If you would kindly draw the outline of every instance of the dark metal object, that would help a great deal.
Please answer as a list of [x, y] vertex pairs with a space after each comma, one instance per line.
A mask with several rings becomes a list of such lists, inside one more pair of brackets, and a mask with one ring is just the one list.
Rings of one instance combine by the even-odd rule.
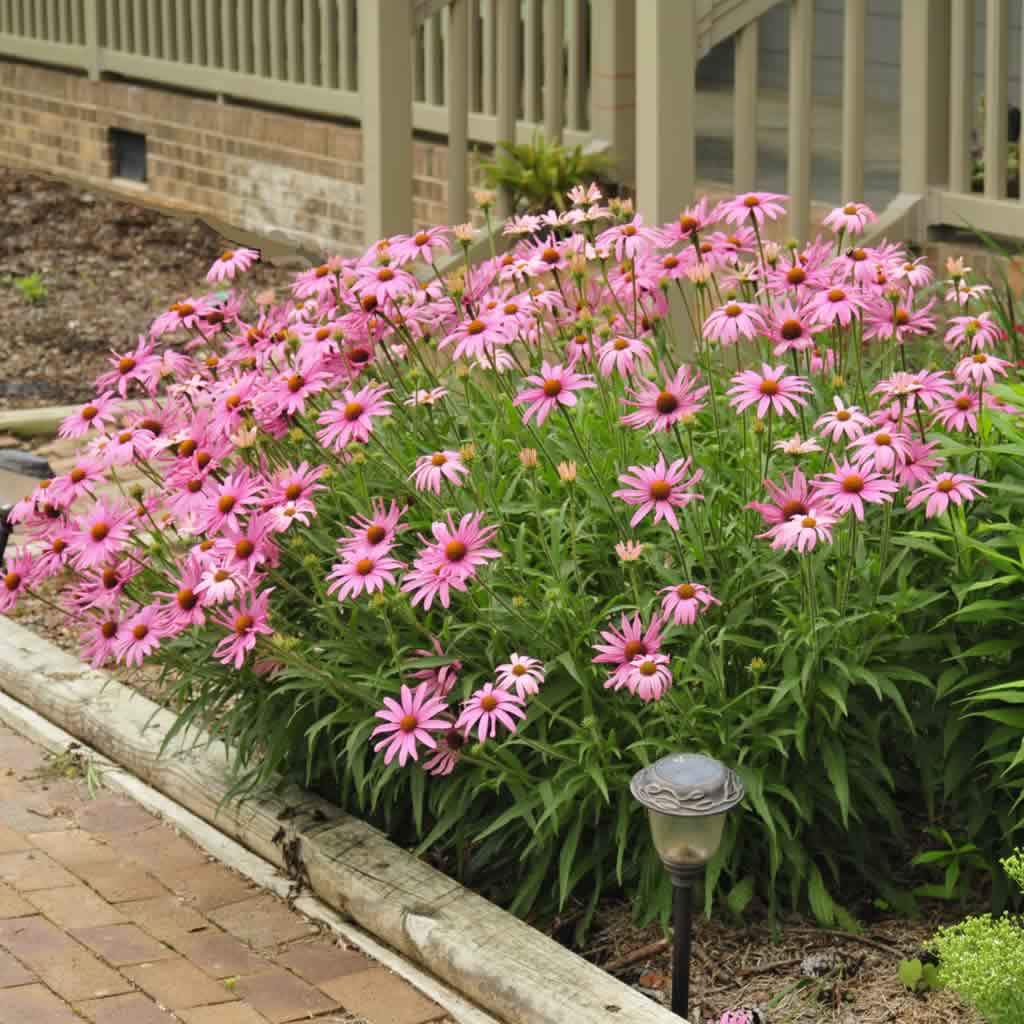
[[685, 1018], [688, 1014], [689, 976], [691, 950], [693, 885], [674, 884], [673, 895], [673, 942], [671, 1012]]
[[46, 459], [40, 456], [16, 450], [0, 450], [0, 470], [40, 479], [51, 479], [55, 475], [50, 465]]

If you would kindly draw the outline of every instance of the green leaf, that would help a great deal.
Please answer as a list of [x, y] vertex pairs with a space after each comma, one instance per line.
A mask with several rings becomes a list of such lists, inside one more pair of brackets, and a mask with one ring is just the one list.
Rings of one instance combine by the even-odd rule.
[[923, 976], [923, 969], [921, 961], [917, 959], [900, 961], [898, 969], [898, 977], [902, 984], [911, 991], [916, 991], [917, 987]]
[[816, 920], [823, 925], [832, 925], [835, 920], [835, 912], [833, 900], [826, 889], [821, 874], [816, 865], [811, 865], [810, 876], [808, 882], [808, 898]]
[[733, 913], [740, 916], [752, 899], [755, 885], [753, 877], [748, 875], [730, 889], [726, 897], [726, 904]]

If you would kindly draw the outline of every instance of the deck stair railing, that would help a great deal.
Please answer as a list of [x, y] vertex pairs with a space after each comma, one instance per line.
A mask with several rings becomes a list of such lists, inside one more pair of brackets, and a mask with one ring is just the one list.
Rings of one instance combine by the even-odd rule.
[[[787, 189], [792, 198], [788, 233], [801, 237], [812, 227], [815, 0], [0, 0], [0, 56], [149, 82], [361, 122], [364, 144], [364, 196], [368, 238], [410, 229], [412, 218], [412, 142], [414, 131], [448, 138], [449, 222], [467, 220], [470, 149], [508, 139], [528, 140], [535, 130], [565, 141], [608, 149], [622, 178], [635, 183], [638, 207], [649, 220], [666, 221], [693, 199], [696, 183], [697, 63], [719, 43], [733, 40], [733, 186], [740, 191], [758, 187], [759, 39], [762, 19], [783, 7], [788, 16]], [[972, 192], [975, 0], [903, 0], [895, 6], [900, 18], [900, 90], [899, 189], [875, 232], [921, 241], [932, 224], [964, 225], [1024, 239], [1024, 204], [1007, 196], [1007, 140], [1010, 0], [984, 1], [984, 192]], [[844, 198], [861, 198], [864, 190], [868, 0], [843, 0], [842, 16], [841, 189]]]

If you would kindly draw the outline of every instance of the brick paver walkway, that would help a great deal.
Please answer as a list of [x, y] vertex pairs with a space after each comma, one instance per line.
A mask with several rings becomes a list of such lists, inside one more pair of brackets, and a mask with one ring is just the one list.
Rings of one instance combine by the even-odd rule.
[[345, 947], [281, 901], [219, 863], [130, 800], [101, 789], [94, 800], [68, 763], [0, 725], [0, 1024], [276, 1024], [313, 1019], [321, 1024], [451, 1024], [442, 1009], [395, 975], [361, 953]]

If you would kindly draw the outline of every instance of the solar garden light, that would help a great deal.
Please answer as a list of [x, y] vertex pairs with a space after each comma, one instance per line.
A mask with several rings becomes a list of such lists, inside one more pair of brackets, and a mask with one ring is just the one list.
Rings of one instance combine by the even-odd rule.
[[726, 814], [743, 799], [746, 791], [734, 771], [714, 759], [701, 755], [680, 753], [667, 756], [635, 774], [630, 787], [634, 797], [647, 808], [654, 844], [673, 885], [672, 1012], [685, 1017], [688, 1009], [693, 889], [703, 877], [706, 865], [716, 852], [721, 842]]

